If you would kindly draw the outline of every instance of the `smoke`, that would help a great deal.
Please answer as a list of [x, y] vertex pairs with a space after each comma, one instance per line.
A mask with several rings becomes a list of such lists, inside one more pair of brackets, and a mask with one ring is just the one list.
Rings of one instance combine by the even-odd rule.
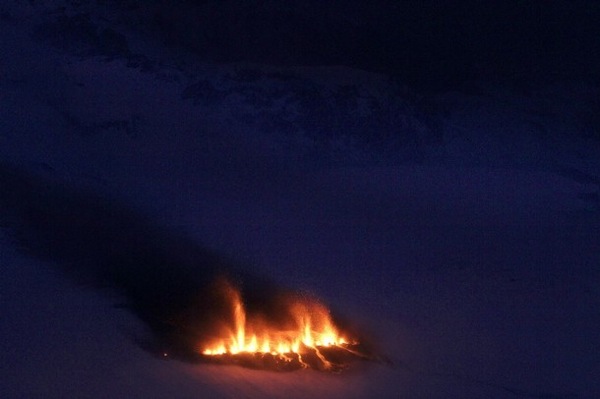
[[222, 282], [225, 278], [241, 290], [248, 312], [258, 311], [274, 319], [288, 316], [282, 309], [286, 302], [283, 298], [296, 297], [298, 293], [280, 287], [243, 269], [240, 265], [179, 232], [160, 227], [149, 218], [117, 201], [70, 185], [49, 176], [34, 175], [6, 165], [0, 165], [0, 219], [9, 229], [11, 236], [24, 253], [50, 261], [78, 282], [96, 288], [115, 292], [125, 299], [125, 306], [149, 328], [152, 334], [152, 339], [136, 339], [136, 343], [155, 354], [168, 353], [171, 358], [187, 361], [203, 361], [197, 344], [216, 334], [224, 315], [228, 314], [229, 302], [223, 298]]
[[[218, 297], [215, 293], [213, 281], [219, 276], [225, 275], [244, 282], [243, 287], [254, 286], [258, 291], [273, 292], [280, 290], [268, 282], [245, 273], [231, 261], [180, 233], [161, 228], [140, 213], [114, 200], [81, 190], [50, 178], [35, 176], [7, 166], [0, 166], [0, 200], [2, 220], [23, 252], [51, 262], [81, 283], [97, 288], [112, 290], [125, 298], [127, 307], [151, 329], [159, 346], [166, 346], [181, 357], [186, 357], [193, 349], [188, 342], [198, 337], [191, 337], [189, 331], [192, 324], [198, 334], [202, 334], [202, 324], [209, 322], [211, 315], [220, 313]], [[247, 296], [249, 300], [260, 301], [262, 296], [258, 292]], [[186, 319], [187, 326], [180, 325], [182, 318]]]

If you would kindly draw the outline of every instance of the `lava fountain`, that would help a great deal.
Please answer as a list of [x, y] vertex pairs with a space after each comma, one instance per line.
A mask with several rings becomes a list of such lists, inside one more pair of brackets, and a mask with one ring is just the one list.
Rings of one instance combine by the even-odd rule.
[[[51, 261], [69, 275], [93, 287], [108, 288], [124, 300], [119, 306], [128, 309], [148, 328], [149, 334], [134, 337], [137, 345], [161, 358], [192, 362], [215, 362], [271, 370], [292, 370], [304, 368], [332, 371], [339, 371], [357, 359], [381, 360], [366, 348], [364, 335], [350, 334], [347, 329], [341, 329], [326, 307], [315, 298], [282, 288], [266, 280], [244, 272], [225, 258], [189, 238], [157, 226], [125, 205], [82, 191], [63, 182], [34, 175], [0, 163], [0, 213], [7, 216], [8, 227], [18, 245], [28, 254]], [[235, 276], [240, 283], [236, 286], [225, 276]]]
[[198, 345], [200, 353], [206, 360], [220, 363], [235, 364], [255, 368], [281, 370], [290, 370], [309, 368], [325, 371], [339, 371], [345, 368], [352, 359], [367, 357], [361, 351], [359, 342], [341, 331], [334, 323], [329, 310], [316, 299], [294, 294], [281, 295], [277, 298], [276, 306], [270, 308], [268, 312], [258, 310], [250, 312], [245, 306], [241, 291], [228, 281], [224, 280], [219, 283], [218, 291], [222, 301], [224, 312], [214, 335]]

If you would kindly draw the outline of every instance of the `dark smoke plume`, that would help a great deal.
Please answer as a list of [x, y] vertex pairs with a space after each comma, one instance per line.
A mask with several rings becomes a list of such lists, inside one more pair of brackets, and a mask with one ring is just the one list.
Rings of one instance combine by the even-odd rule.
[[288, 298], [298, 293], [283, 289], [262, 278], [253, 275], [225, 257], [205, 247], [181, 233], [162, 228], [142, 214], [113, 199], [107, 198], [70, 185], [47, 174], [34, 175], [10, 166], [0, 165], [0, 218], [22, 251], [30, 255], [50, 261], [71, 277], [84, 284], [115, 292], [123, 297], [129, 310], [148, 326], [154, 337], [150, 340], [136, 340], [143, 348], [157, 354], [168, 352], [171, 358], [188, 361], [202, 361], [197, 345], [202, 339], [211, 335], [227, 310], [219, 289], [219, 281], [225, 277], [240, 288], [248, 310], [286, 316], [281, 310], [282, 298]]

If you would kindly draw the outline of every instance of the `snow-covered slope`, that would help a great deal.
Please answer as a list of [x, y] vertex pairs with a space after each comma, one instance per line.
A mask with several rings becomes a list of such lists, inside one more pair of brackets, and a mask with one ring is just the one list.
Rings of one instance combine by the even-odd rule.
[[[418, 91], [395, 76], [338, 65], [269, 65], [247, 62], [214, 63], [175, 44], [161, 42], [161, 33], [146, 25], [148, 8], [127, 8], [127, 2], [66, 2], [58, 1], [5, 2], [0, 11], [0, 203], [1, 396], [10, 398], [53, 397], [390, 397], [424, 398], [503, 397], [594, 398], [600, 394], [599, 312], [600, 216], [600, 153], [597, 82], [569, 80], [515, 87], [480, 79], [450, 90]], [[314, 372], [274, 373], [233, 367], [190, 364], [157, 356], [136, 343], [153, 332], [146, 321], [119, 305], [128, 299], [110, 290], [92, 288], [84, 276], [65, 272], [63, 248], [77, 248], [77, 241], [42, 248], [32, 245], [61, 237], [69, 223], [58, 219], [44, 225], [45, 218], [75, 211], [80, 197], [91, 195], [97, 206], [129, 220], [142, 220], [168, 238], [186, 237], [166, 251], [165, 258], [178, 263], [195, 245], [213, 249], [246, 271], [317, 295], [375, 340], [394, 364], [361, 363], [339, 376]], [[140, 233], [138, 248], [152, 249], [144, 228], [132, 224], [131, 231]], [[98, 241], [89, 246], [94, 251], [111, 241]], [[38, 234], [42, 241], [18, 239]], [[82, 239], [92, 242], [93, 230]]]

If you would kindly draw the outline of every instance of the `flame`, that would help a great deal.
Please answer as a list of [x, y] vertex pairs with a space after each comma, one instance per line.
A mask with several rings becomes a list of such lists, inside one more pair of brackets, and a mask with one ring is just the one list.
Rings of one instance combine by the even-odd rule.
[[338, 346], [343, 347], [351, 342], [343, 336], [333, 322], [329, 311], [326, 307], [315, 300], [304, 298], [284, 299], [284, 315], [280, 315], [286, 322], [280, 323], [269, 322], [263, 315], [248, 315], [239, 290], [227, 282], [222, 288], [231, 316], [220, 336], [202, 346], [201, 353], [206, 356], [235, 355], [247, 353], [271, 355], [281, 359], [287, 359], [289, 355], [295, 354], [302, 363], [301, 355], [310, 351], [316, 354], [326, 366], [330, 363], [320, 354], [319, 348]]

